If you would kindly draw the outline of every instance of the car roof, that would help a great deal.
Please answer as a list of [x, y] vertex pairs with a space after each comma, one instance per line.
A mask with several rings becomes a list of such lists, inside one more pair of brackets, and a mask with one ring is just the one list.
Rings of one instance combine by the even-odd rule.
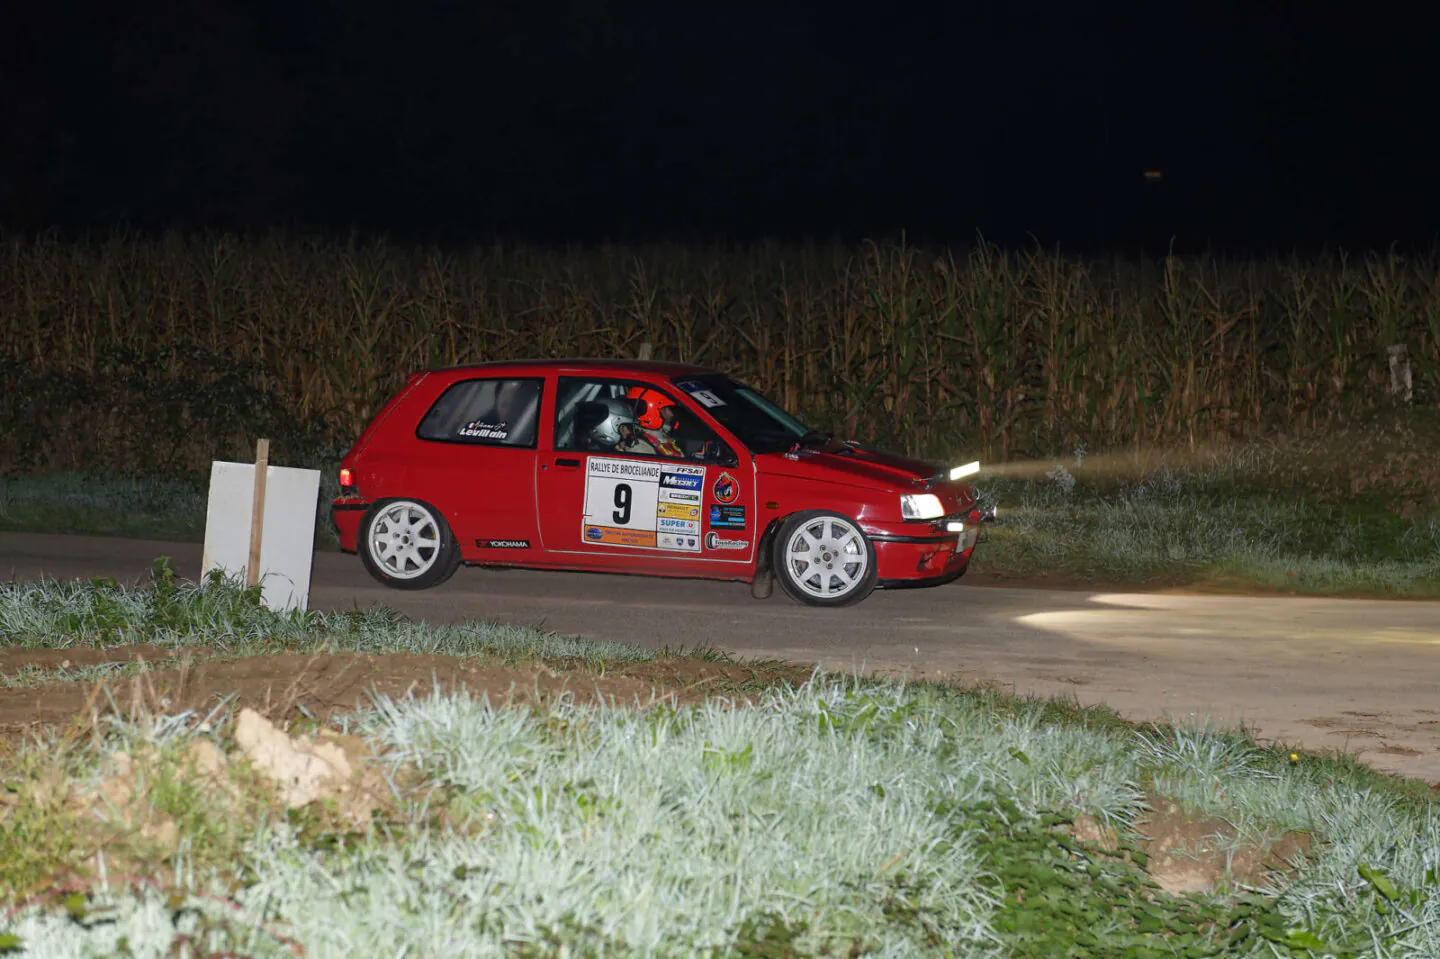
[[575, 359], [533, 359], [498, 361], [434, 368], [424, 371], [430, 373], [447, 373], [475, 371], [495, 371], [521, 369], [558, 369], [581, 372], [592, 370], [601, 371], [628, 371], [664, 377], [680, 375], [715, 374], [715, 370], [695, 365], [664, 361], [642, 360], [573, 358]]

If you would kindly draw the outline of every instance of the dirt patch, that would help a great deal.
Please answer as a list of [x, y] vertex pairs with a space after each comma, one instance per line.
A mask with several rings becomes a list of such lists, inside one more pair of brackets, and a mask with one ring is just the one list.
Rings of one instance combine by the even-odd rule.
[[1083, 813], [1077, 816], [1069, 831], [1075, 839], [1098, 847], [1108, 853], [1115, 853], [1120, 848], [1120, 838], [1115, 829], [1102, 823], [1088, 813]]
[[156, 662], [175, 656], [172, 651], [148, 645], [127, 645], [106, 648], [82, 647], [57, 649], [0, 648], [0, 676], [17, 673], [28, 666], [50, 669], [90, 666], [116, 662], [131, 662], [143, 659], [148, 662]]
[[1261, 885], [1274, 875], [1294, 871], [1290, 861], [1310, 853], [1313, 843], [1310, 835], [1300, 832], [1288, 832], [1276, 839], [1255, 844], [1239, 843], [1236, 829], [1225, 820], [1192, 814], [1167, 797], [1149, 794], [1146, 802], [1151, 808], [1136, 824], [1136, 830], [1143, 840], [1148, 859], [1147, 872], [1164, 891], [1175, 895], [1191, 892], [1209, 892], [1226, 885]]
[[[1274, 839], [1257, 843], [1239, 843], [1237, 830], [1226, 820], [1193, 814], [1169, 798], [1149, 792], [1146, 796], [1147, 811], [1135, 822], [1132, 837], [1147, 855], [1146, 871], [1162, 890], [1174, 896], [1192, 892], [1209, 892], [1238, 885], [1257, 886], [1295, 871], [1294, 861], [1310, 855], [1314, 843], [1307, 833], [1290, 831]], [[1120, 832], [1087, 814], [1078, 814], [1069, 830], [1073, 838], [1114, 855], [1127, 855]]]
[[[95, 683], [63, 681], [0, 691], [0, 735], [14, 735], [41, 725], [62, 725], [77, 717], [88, 718], [93, 710], [205, 711], [226, 696], [233, 696], [235, 708], [249, 707], [271, 717], [310, 716], [318, 720], [371, 703], [374, 696], [400, 697], [461, 690], [494, 703], [547, 703], [567, 694], [579, 701], [645, 706], [665, 702], [685, 705], [723, 694], [745, 699], [747, 691], [781, 678], [802, 680], [810, 675], [807, 667], [753, 668], [735, 664], [681, 658], [608, 666], [604, 673], [533, 666], [504, 666], [478, 658], [403, 654], [279, 654], [203, 663]], [[95, 650], [113, 655], [120, 650]]]

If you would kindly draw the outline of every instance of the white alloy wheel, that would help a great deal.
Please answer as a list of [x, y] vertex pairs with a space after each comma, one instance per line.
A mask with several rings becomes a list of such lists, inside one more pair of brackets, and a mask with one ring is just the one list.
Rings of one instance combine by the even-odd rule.
[[384, 504], [369, 523], [365, 545], [369, 559], [385, 575], [397, 580], [409, 581], [418, 579], [431, 571], [441, 559], [443, 531], [442, 522], [429, 506], [412, 501], [399, 500]]
[[794, 516], [782, 530], [781, 545], [776, 564], [786, 590], [797, 599], [813, 605], [846, 605], [860, 600], [873, 589], [875, 581], [873, 548], [857, 525], [848, 518], [835, 513], [818, 512]]

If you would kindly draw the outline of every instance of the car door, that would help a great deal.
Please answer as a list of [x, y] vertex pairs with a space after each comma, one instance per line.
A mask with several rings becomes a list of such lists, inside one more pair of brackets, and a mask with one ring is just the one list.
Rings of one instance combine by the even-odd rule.
[[455, 534], [464, 558], [473, 562], [492, 562], [502, 565], [527, 563], [540, 553], [535, 503], [535, 465], [545, 380], [539, 377], [488, 376], [463, 378], [448, 386], [434, 402], [415, 429], [419, 449], [409, 465], [407, 486], [440, 509]]
[[[537, 490], [541, 535], [547, 554], [558, 566], [725, 578], [746, 572], [753, 561], [754, 473], [747, 452], [735, 450], [693, 407], [653, 384], [601, 376], [559, 377], [549, 447], [538, 454]], [[673, 407], [669, 429], [650, 430], [641, 426], [638, 408], [646, 399]], [[641, 429], [627, 430], [626, 418]]]

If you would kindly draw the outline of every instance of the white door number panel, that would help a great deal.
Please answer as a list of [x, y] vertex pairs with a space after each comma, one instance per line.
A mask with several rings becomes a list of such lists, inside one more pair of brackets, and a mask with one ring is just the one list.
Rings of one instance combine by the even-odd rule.
[[587, 469], [582, 537], [587, 544], [696, 552], [701, 550], [700, 510], [705, 478], [705, 467], [594, 457], [589, 457]]

